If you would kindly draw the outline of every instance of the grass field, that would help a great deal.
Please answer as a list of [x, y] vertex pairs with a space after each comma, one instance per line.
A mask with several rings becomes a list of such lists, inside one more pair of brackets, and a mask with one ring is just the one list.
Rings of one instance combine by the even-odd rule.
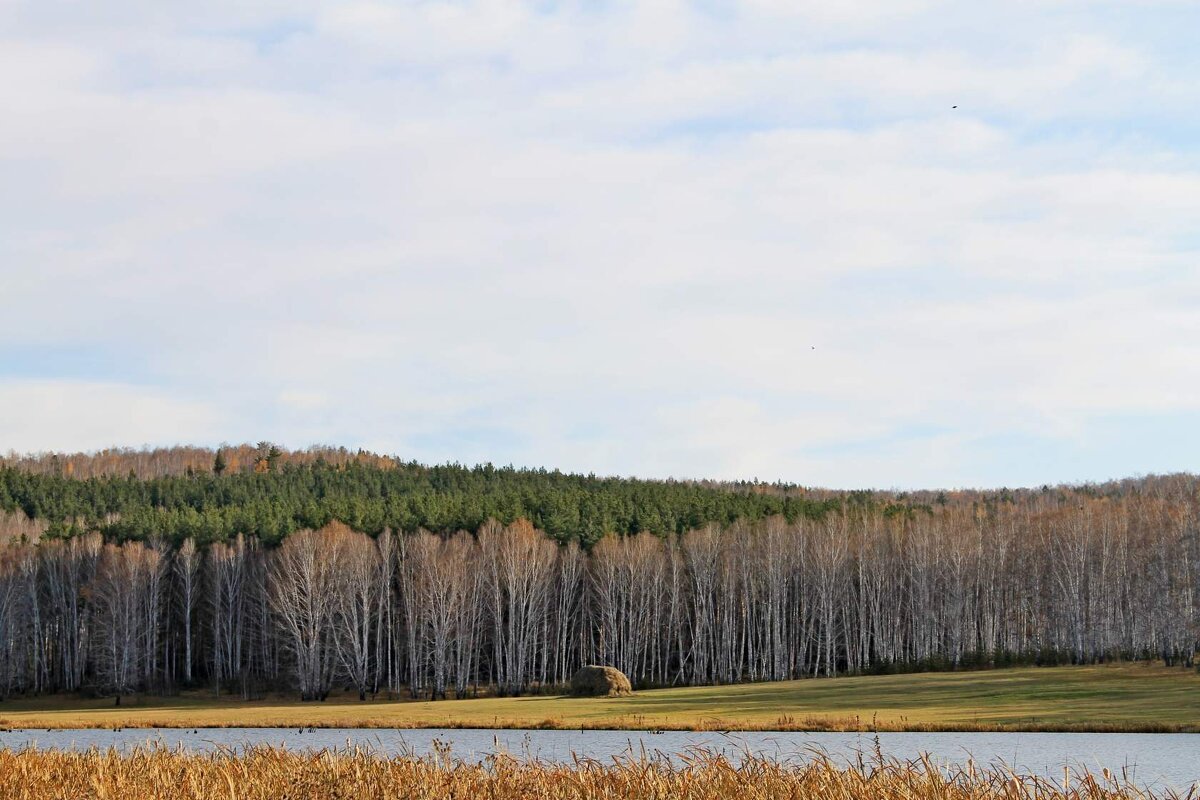
[[118, 708], [111, 701], [60, 696], [10, 699], [0, 704], [0, 727], [15, 729], [99, 727], [229, 727], [233, 726], [410, 728], [417, 727], [828, 730], [1063, 730], [1200, 732], [1200, 673], [1157, 665], [1137, 664], [1084, 667], [1025, 668], [990, 671], [856, 677], [642, 691], [629, 698], [584, 699], [563, 697], [487, 698], [433, 702], [335, 699], [322, 703], [302, 703], [288, 698], [245, 702], [198, 693], [174, 697], [126, 697]]

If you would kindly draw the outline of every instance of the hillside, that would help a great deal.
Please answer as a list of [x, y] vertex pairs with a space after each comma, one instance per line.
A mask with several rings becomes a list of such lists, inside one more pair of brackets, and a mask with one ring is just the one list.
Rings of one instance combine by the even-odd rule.
[[862, 508], [885, 514], [933, 514], [956, 508], [994, 510], [1011, 507], [1038, 513], [1059, 509], [1071, 510], [1094, 498], [1159, 497], [1194, 500], [1200, 483], [1193, 475], [1154, 476], [1099, 484], [990, 490], [844, 491], [756, 481], [656, 480], [563, 473], [557, 470], [451, 464], [430, 466], [385, 455], [327, 447], [291, 451], [262, 443], [213, 449], [181, 447], [148, 450], [116, 449], [93, 453], [16, 455], [0, 458], [0, 535], [71, 534], [93, 529], [119, 540], [164, 536], [175, 543], [191, 536], [199, 543], [225, 541], [240, 533], [271, 544], [299, 528], [318, 528], [336, 520], [374, 536], [383, 530], [476, 531], [490, 518], [507, 525], [522, 517], [560, 542], [574, 540], [588, 547], [606, 533], [682, 533], [710, 523], [726, 526], [738, 520], [755, 521], [778, 515], [791, 523], [803, 518], [819, 519], [833, 509]]
[[315, 701], [352, 686], [361, 697], [383, 691], [435, 698], [489, 691], [512, 695], [561, 686], [584, 663], [619, 667], [638, 688], [772, 681], [811, 676], [1145, 660], [1193, 666], [1200, 641], [1200, 501], [1194, 476], [1177, 475], [1098, 485], [984, 492], [818, 492], [796, 486], [636, 480], [495, 467], [429, 466], [346, 451], [287, 453], [265, 445], [252, 452], [127, 454], [90, 461], [60, 456], [13, 460], [0, 473], [0, 697], [51, 692], [163, 693], [210, 685], [251, 697], [287, 691]]
[[[271, 544], [299, 528], [319, 528], [336, 519], [373, 536], [384, 530], [476, 531], [489, 518], [508, 524], [523, 517], [559, 541], [575, 540], [588, 546], [606, 533], [681, 532], [711, 523], [726, 525], [738, 519], [755, 520], [777, 515], [793, 521], [801, 517], [816, 518], [844, 501], [825, 492], [812, 497], [796, 487], [630, 479], [495, 466], [425, 465], [372, 454], [325, 448], [291, 452], [265, 446], [254, 448], [247, 445], [217, 452], [190, 448], [0, 459], [0, 511], [23, 515], [54, 535], [98, 529], [112, 539], [143, 539], [160, 534], [175, 542], [191, 537], [201, 544], [227, 540], [240, 532]], [[8, 522], [15, 532], [21, 519]]]

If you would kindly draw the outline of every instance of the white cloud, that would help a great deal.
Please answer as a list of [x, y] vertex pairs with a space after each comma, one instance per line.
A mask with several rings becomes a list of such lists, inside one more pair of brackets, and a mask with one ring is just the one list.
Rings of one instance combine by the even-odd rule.
[[6, 451], [26, 452], [95, 450], [121, 443], [127, 446], [178, 444], [186, 438], [215, 442], [221, 440], [223, 419], [219, 412], [208, 404], [179, 398], [158, 389], [104, 382], [77, 380], [0, 380], [0, 439]]
[[[115, 4], [107, 14], [66, 15], [49, 4], [11, 4], [0, 49], [0, 98], [11, 111], [0, 131], [0, 288], [0, 396], [21, 420], [0, 442], [17, 449], [262, 438], [374, 445], [425, 459], [485, 459], [619, 473], [781, 477], [812, 483], [898, 485], [1047, 479], [1030, 465], [988, 465], [987, 438], [1032, 437], [1074, 479], [1124, 470], [1069, 455], [1103, 417], [1200, 413], [1195, 216], [1200, 190], [1195, 132], [1197, 79], [1137, 30], [1072, 4], [879, 4], [752, 3], [709, 13], [679, 2], [557, 7], [487, 2], [200, 6]], [[1129, 463], [1155, 464], [1154, 442], [1144, 443]]]

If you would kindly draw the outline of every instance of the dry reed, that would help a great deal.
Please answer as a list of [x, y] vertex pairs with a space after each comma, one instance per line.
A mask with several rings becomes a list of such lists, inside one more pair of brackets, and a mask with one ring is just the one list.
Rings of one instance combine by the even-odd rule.
[[578, 759], [573, 765], [525, 763], [506, 756], [491, 756], [479, 764], [456, 760], [446, 749], [431, 756], [386, 758], [363, 749], [298, 753], [269, 747], [201, 754], [152, 747], [124, 753], [113, 751], [0, 751], [0, 796], [8, 800], [82, 799], [146, 800], [150, 798], [300, 800], [399, 798], [422, 800], [445, 798], [508, 800], [527, 798], [575, 800], [629, 798], [699, 800], [790, 798], [797, 800], [1108, 800], [1156, 797], [1111, 774], [1073, 776], [1064, 782], [1016, 774], [1001, 768], [940, 769], [928, 761], [903, 762], [874, 757], [847, 768], [819, 755], [805, 764], [788, 764], [753, 758], [732, 760], [713, 753], [695, 752], [667, 759], [643, 754], [606, 763]]

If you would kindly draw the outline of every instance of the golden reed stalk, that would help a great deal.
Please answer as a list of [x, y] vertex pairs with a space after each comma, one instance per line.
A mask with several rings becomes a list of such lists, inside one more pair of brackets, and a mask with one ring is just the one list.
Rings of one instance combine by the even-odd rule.
[[572, 766], [521, 762], [505, 756], [493, 756], [480, 765], [456, 760], [445, 750], [434, 756], [385, 758], [363, 748], [315, 752], [295, 752], [269, 747], [201, 754], [152, 747], [124, 753], [113, 751], [0, 751], [0, 798], [11, 800], [83, 799], [128, 800], [178, 798], [200, 800], [370, 800], [388, 798], [420, 800], [526, 800], [591, 800], [627, 798], [665, 800], [791, 799], [800, 800], [1114, 800], [1155, 797], [1110, 774], [1073, 776], [1060, 782], [1012, 773], [1000, 768], [965, 767], [942, 771], [927, 761], [904, 762], [877, 758], [872, 763], [846, 767], [819, 755], [808, 764], [788, 766], [762, 759], [730, 759], [717, 754], [697, 752], [667, 760], [643, 755], [603, 763], [578, 759]]

